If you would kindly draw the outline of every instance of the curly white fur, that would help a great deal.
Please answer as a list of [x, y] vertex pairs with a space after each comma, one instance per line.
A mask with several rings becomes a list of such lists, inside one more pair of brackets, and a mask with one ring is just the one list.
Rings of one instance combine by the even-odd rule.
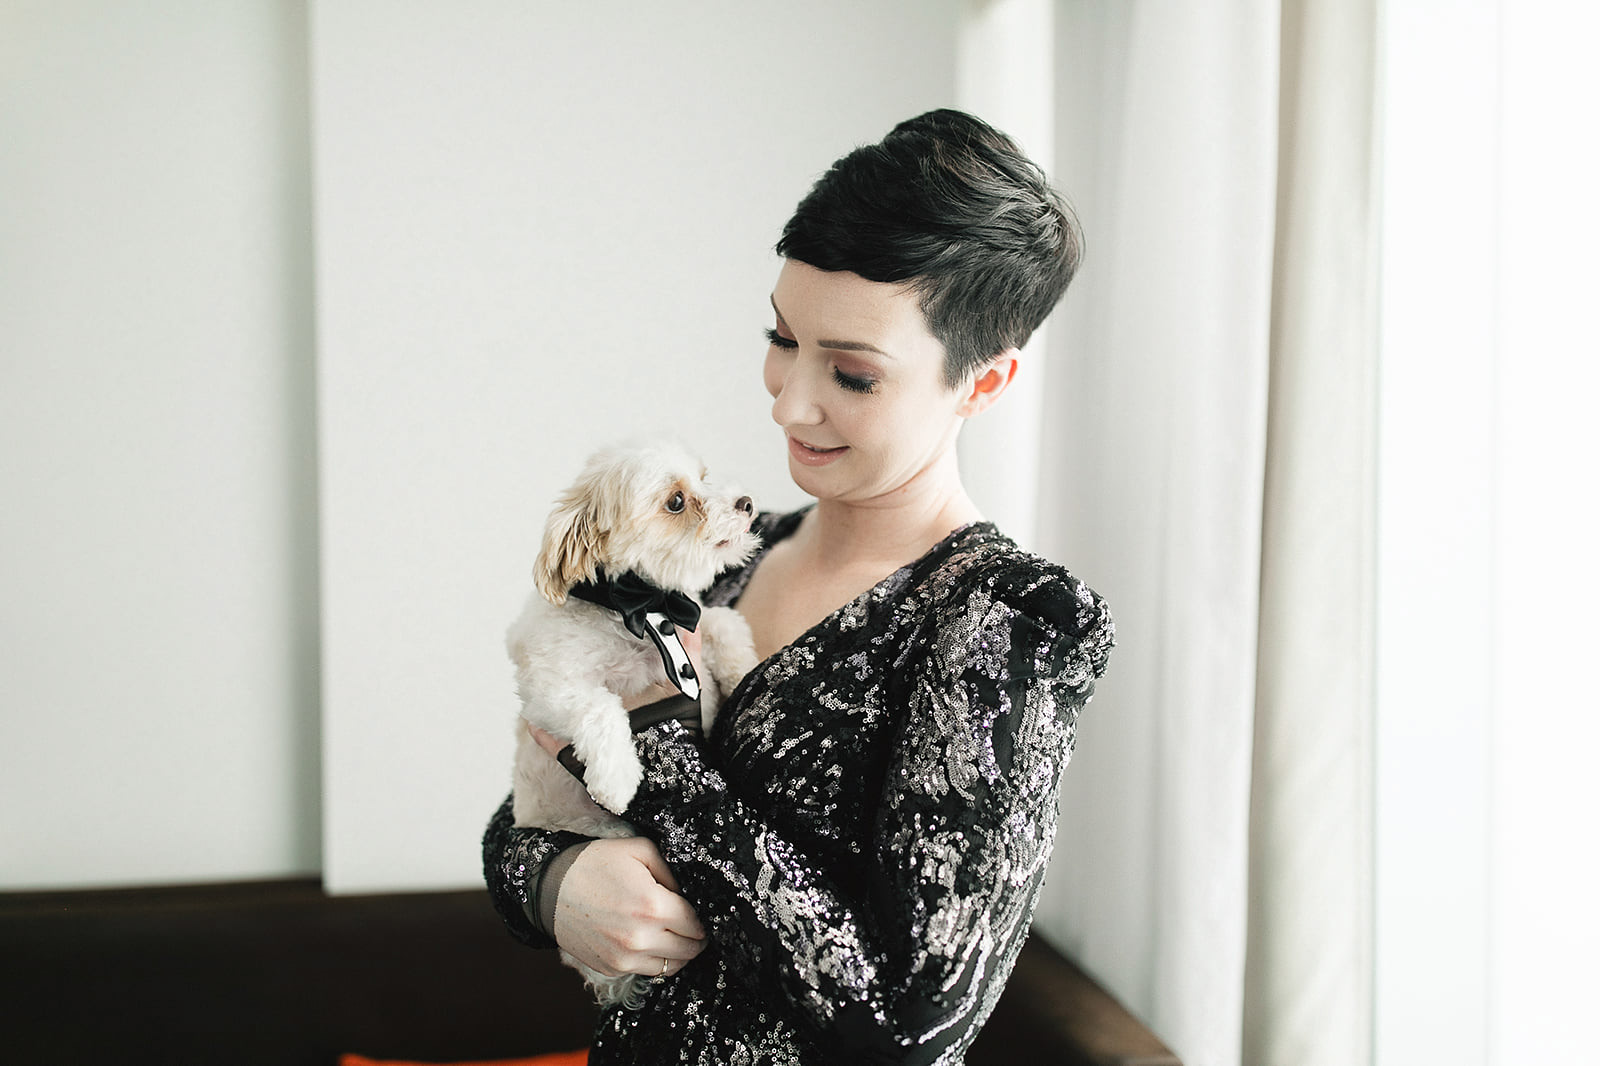
[[[506, 635], [522, 705], [513, 778], [513, 811], [516, 825], [568, 830], [592, 837], [629, 837], [634, 831], [622, 818], [642, 777], [624, 701], [667, 678], [654, 644], [631, 634], [613, 611], [567, 596], [570, 589], [603, 569], [614, 575], [631, 569], [661, 588], [696, 596], [723, 569], [746, 561], [758, 542], [749, 529], [753, 513], [749, 498], [707, 480], [704, 464], [677, 445], [651, 445], [610, 448], [592, 456], [575, 484], [561, 497], [549, 519], [534, 572], [536, 589]], [[753, 641], [742, 617], [729, 608], [709, 608], [701, 614], [702, 659], [712, 682], [701, 686], [702, 725], [709, 730], [719, 702], [756, 663]], [[591, 971], [563, 952], [563, 960], [580, 971], [603, 1004], [636, 1001], [642, 990], [634, 974], [612, 979]], [[524, 722], [570, 740], [587, 770], [582, 784], [528, 736]]]

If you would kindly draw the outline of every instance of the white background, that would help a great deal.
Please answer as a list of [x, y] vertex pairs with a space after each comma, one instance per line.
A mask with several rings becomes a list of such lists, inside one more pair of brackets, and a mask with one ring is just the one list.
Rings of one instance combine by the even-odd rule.
[[632, 435], [675, 431], [767, 508], [798, 505], [760, 375], [777, 261], [770, 249], [799, 196], [835, 157], [917, 111], [952, 102], [957, 20], [953, 4], [841, 2], [822, 5], [431, 4], [400, 20], [385, 2], [316, 5], [312, 28], [324, 628], [324, 879], [331, 891], [469, 884], [482, 878], [476, 839], [506, 789], [515, 705], [501, 635], [521, 604], [549, 502], [598, 443]]
[[39, 2], [0, 5], [0, 544], [0, 886], [11, 888], [222, 880], [314, 873], [321, 866], [315, 411], [305, 24], [293, 4]]
[[0, 888], [117, 885], [321, 874], [332, 892], [470, 885], [480, 880], [477, 837], [508, 785], [514, 700], [501, 635], [521, 604], [547, 506], [593, 446], [625, 436], [673, 430], [770, 508], [798, 505], [759, 378], [778, 232], [799, 196], [835, 157], [919, 110], [953, 104], [959, 7], [954, 2], [607, 4], [166, 3], [10, 3], [0, 10], [5, 152], [0, 153], [0, 482], [9, 513], [0, 530], [4, 651], [0, 770], [9, 801], [0, 817]]

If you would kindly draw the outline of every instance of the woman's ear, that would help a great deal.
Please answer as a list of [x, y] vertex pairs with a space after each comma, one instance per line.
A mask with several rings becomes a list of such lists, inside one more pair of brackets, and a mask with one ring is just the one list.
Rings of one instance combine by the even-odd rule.
[[995, 402], [1014, 379], [1020, 363], [1020, 354], [1017, 348], [1009, 348], [997, 354], [978, 372], [966, 389], [966, 394], [957, 410], [959, 417], [970, 418], [982, 412]]

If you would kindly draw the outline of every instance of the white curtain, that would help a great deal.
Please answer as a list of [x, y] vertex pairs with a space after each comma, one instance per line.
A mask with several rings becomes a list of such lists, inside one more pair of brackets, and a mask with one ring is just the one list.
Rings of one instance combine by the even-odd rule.
[[[1121, 644], [1083, 726], [1038, 931], [1078, 957], [1193, 1066], [1389, 1066], [1584, 1061], [1593, 1041], [1578, 1022], [1600, 991], [1593, 815], [1600, 802], [1591, 657], [1600, 639], [1600, 514], [1592, 488], [1600, 446], [1592, 307], [1600, 273], [1600, 145], [1592, 115], [1600, 71], [1588, 57], [1600, 14], [1559, 0], [1193, 0], [972, 1], [973, 40], [992, 50], [1008, 39], [1030, 70], [1041, 39], [1053, 40], [1054, 173], [1086, 222], [1088, 258], [1048, 340], [1023, 369], [1044, 379], [1022, 418], [969, 428], [972, 480], [1022, 451], [1038, 455], [1039, 494], [1031, 511], [1005, 511], [1044, 553], [1070, 564], [1110, 598]], [[969, 99], [1003, 124], [1036, 120], [974, 71], [1004, 79], [1004, 62], [967, 50]], [[1027, 14], [1033, 30], [994, 31]]]
[[1242, 1062], [1252, 1065], [1353, 1066], [1370, 1062], [1372, 1042], [1374, 844], [1372, 798], [1376, 520], [1377, 220], [1374, 173], [1375, 13], [1373, 0], [1293, 0], [1282, 8], [1279, 166], [1250, 837], [1250, 880]]
[[[1054, 176], [1085, 221], [1087, 259], [1044, 347], [1024, 368], [1039, 377], [1038, 416], [969, 427], [965, 460], [971, 481], [1017, 453], [1038, 454], [1039, 494], [1022, 535], [1078, 571], [1111, 600], [1120, 636], [1111, 671], [1082, 721], [1079, 754], [1066, 782], [1061, 838], [1036, 927], [1106, 983], [1191, 1065], [1363, 1063], [1370, 1047], [1370, 727], [1373, 367], [1372, 173], [1373, 13], [1370, 5], [1318, 0], [1209, 0], [1203, 3], [1013, 3], [974, 3], [974, 23], [991, 54], [964, 53], [968, 67], [1001, 72], [993, 26], [1031, 10], [1033, 33], [1010, 33], [1013, 48], [1053, 42]], [[994, 85], [968, 97], [1001, 125], [1030, 116]]]
[[1278, 4], [1263, 0], [1216, 0], [1205, 3], [1064, 5], [1058, 9], [1058, 175], [1086, 222], [1087, 255], [1081, 280], [1055, 324], [1041, 498], [1041, 544], [1047, 554], [1070, 562], [1108, 597], [1118, 622], [1119, 647], [1099, 696], [1083, 718], [1078, 759], [1067, 778], [1062, 834], [1040, 929], [1120, 993], [1191, 1066], [1239, 1062], [1245, 962], [1249, 809], [1277, 160]]

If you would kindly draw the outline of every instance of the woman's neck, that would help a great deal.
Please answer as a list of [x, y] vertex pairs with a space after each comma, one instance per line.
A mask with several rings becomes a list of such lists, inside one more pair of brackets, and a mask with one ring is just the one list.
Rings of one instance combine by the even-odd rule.
[[956, 529], [983, 517], [963, 488], [951, 454], [947, 469], [930, 468], [892, 494], [863, 502], [820, 500], [796, 534], [807, 554], [843, 570], [855, 567], [889, 572], [918, 558]]

